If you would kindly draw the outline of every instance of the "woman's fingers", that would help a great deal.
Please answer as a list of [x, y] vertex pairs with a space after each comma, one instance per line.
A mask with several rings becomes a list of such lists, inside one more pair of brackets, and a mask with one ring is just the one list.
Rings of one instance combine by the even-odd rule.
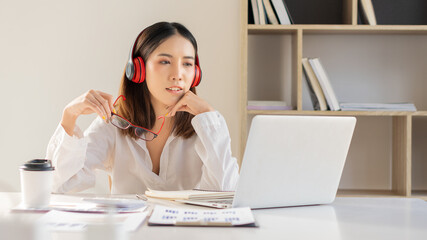
[[95, 98], [94, 96], [87, 96], [85, 100], [86, 104], [87, 107], [89, 108], [98, 115], [102, 118], [105, 114], [103, 110], [99, 105], [99, 103]]
[[173, 115], [174, 117], [177, 111], [182, 111], [183, 109], [181, 108], [187, 108], [187, 93], [185, 93], [181, 99], [173, 106], [171, 110], [171, 111], [166, 115], [172, 117]]
[[114, 112], [113, 100], [114, 100], [113, 96], [110, 94], [102, 92], [99, 91], [99, 93], [102, 97], [108, 101], [108, 106], [109, 104], [110, 111], [109, 113], [113, 112], [112, 111]]
[[112, 102], [112, 96], [109, 94], [94, 90], [89, 90], [85, 97], [85, 98], [91, 109], [92, 109], [102, 118], [108, 123], [111, 117], [112, 105], [111, 100]]
[[[93, 95], [98, 102], [102, 111], [104, 114], [103, 119], [108, 123], [111, 116], [112, 108], [109, 106], [111, 105], [110, 102], [112, 97], [109, 97], [105, 94], [101, 94], [101, 92], [95, 91], [94, 90]], [[107, 99], [110, 98], [110, 100]]]
[[76, 98], [67, 105], [64, 109], [61, 124], [66, 132], [71, 136], [73, 136], [73, 133], [76, 119], [81, 115], [96, 113], [107, 122], [110, 120], [112, 107], [112, 96], [109, 94], [94, 90], [90, 90]]
[[189, 90], [172, 108], [172, 109], [168, 115], [169, 116], [173, 116], [179, 111], [185, 111], [195, 115], [206, 112], [215, 110], [209, 105], [209, 104]]

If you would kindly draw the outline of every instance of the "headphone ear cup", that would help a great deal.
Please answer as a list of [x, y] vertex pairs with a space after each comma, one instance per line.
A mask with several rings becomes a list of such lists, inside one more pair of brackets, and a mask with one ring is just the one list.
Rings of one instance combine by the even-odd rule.
[[140, 57], [138, 57], [133, 59], [134, 67], [135, 72], [133, 77], [132, 80], [133, 82], [138, 83], [142, 83], [145, 79], [145, 64], [142, 58]]
[[198, 86], [201, 80], [202, 74], [200, 67], [197, 65], [195, 65], [195, 74], [192, 85], [191, 87], [195, 87]]

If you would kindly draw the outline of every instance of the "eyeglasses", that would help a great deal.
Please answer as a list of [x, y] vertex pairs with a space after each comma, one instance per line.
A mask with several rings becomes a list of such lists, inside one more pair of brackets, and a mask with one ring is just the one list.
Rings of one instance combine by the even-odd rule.
[[[112, 112], [111, 119], [111, 124], [112, 124], [118, 128], [123, 129], [134, 128], [134, 132], [136, 136], [145, 141], [150, 141], [156, 138], [162, 129], [165, 121], [165, 116], [159, 116], [156, 120], [163, 119], [162, 125], [157, 133], [155, 133], [152, 131], [142, 127], [133, 124], [125, 118], [124, 117]], [[122, 95], [120, 95], [115, 101], [113, 105], [114, 106], [115, 106], [118, 99], [122, 97], [124, 101], [125, 100], [127, 99]]]

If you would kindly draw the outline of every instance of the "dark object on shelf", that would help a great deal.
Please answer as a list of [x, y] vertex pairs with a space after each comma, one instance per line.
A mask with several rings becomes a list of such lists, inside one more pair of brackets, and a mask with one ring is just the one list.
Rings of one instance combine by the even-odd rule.
[[427, 25], [427, 0], [372, 0], [373, 5], [378, 25]]
[[284, 0], [288, 8], [289, 12], [292, 17], [294, 24], [343, 24], [343, 0]]
[[248, 24], [254, 24], [254, 18], [253, 13], [254, 15], [252, 8], [251, 0], [248, 0]]

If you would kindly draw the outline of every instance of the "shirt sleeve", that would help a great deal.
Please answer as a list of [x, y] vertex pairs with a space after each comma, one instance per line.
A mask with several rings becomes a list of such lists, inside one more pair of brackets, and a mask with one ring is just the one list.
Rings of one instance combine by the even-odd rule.
[[79, 127], [75, 127], [73, 136], [69, 136], [60, 123], [50, 140], [47, 149], [46, 158], [52, 160], [53, 165], [55, 166], [54, 177], [53, 192], [77, 192], [95, 186], [95, 170], [98, 169], [109, 171], [111, 167], [111, 157], [112, 147], [114, 140], [114, 129], [98, 117], [92, 123], [83, 135]]
[[203, 163], [201, 180], [198, 187], [202, 189], [229, 191], [234, 191], [236, 186], [239, 175], [238, 171], [239, 169], [236, 158], [232, 157], [231, 146], [231, 141], [225, 120], [219, 112], [215, 111], [213, 112], [208, 112], [196, 115], [192, 120], [192, 124], [198, 136], [195, 148]]

